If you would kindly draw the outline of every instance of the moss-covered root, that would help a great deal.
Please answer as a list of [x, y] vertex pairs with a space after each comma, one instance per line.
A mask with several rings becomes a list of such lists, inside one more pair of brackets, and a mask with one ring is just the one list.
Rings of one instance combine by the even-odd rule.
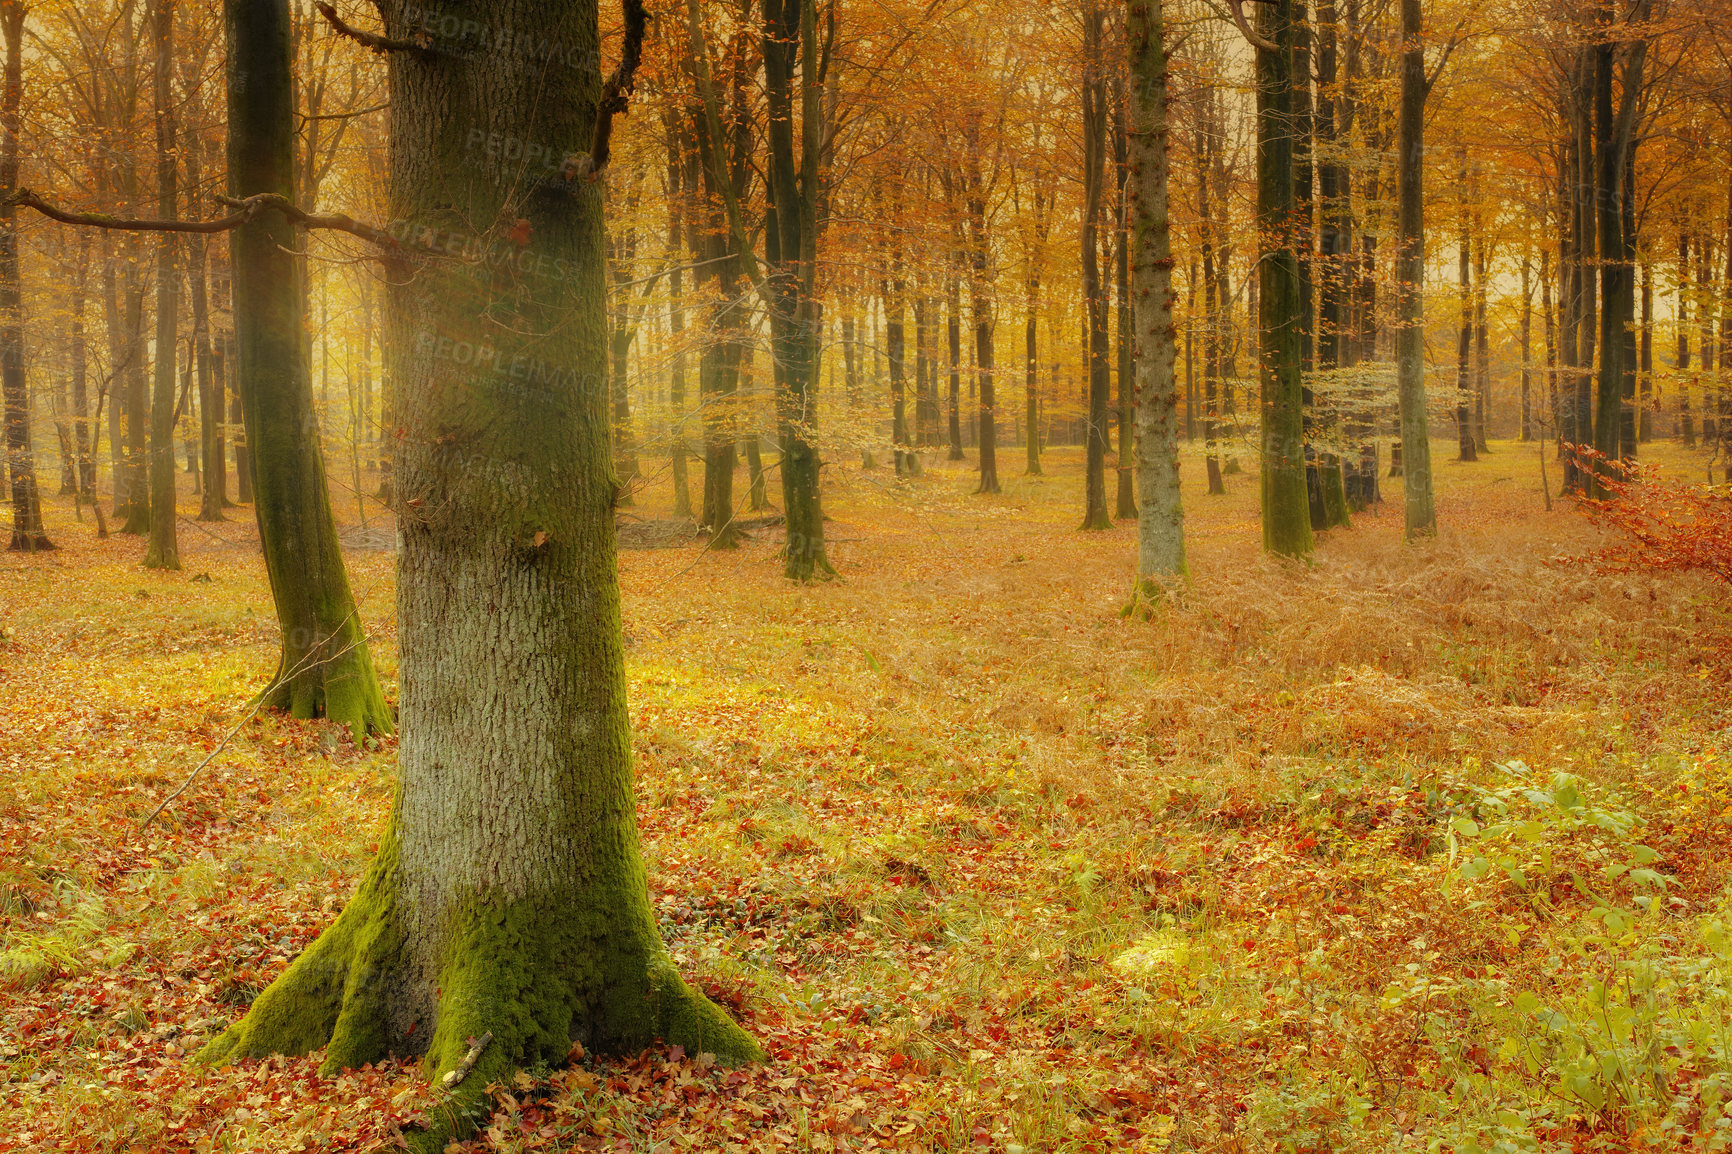
[[205, 1065], [277, 1054], [300, 1055], [329, 1045], [322, 1071], [329, 1073], [385, 1057], [385, 977], [395, 968], [399, 946], [394, 905], [396, 838], [388, 834], [358, 892], [336, 921], [253, 1002], [246, 1015], [201, 1049], [195, 1059]]
[[357, 632], [352, 637], [341, 633], [328, 639], [324, 645], [337, 649], [337, 655], [322, 661], [313, 653], [296, 653], [285, 646], [276, 676], [261, 695], [263, 706], [299, 719], [326, 718], [344, 725], [358, 743], [369, 732], [380, 734], [393, 733], [392, 718], [366, 644]]
[[1120, 618], [1146, 622], [1163, 614], [1172, 606], [1175, 586], [1183, 582], [1186, 576], [1182, 573], [1165, 581], [1154, 578], [1145, 578], [1135, 583], [1129, 600], [1120, 612]]
[[[647, 926], [643, 935], [626, 932], [594, 937], [570, 932], [585, 922], [580, 912], [525, 902], [501, 908], [483, 909], [450, 941], [440, 971], [438, 1021], [427, 1046], [426, 1071], [442, 1098], [423, 1131], [408, 1136], [413, 1149], [438, 1153], [448, 1141], [465, 1139], [486, 1119], [491, 1107], [485, 1088], [491, 1082], [507, 1082], [518, 1067], [563, 1062], [576, 1035], [601, 1052], [634, 1052], [661, 1040], [697, 1053], [708, 1052], [730, 1066], [763, 1058], [757, 1043], [716, 1005], [684, 984]], [[573, 948], [608, 941], [600, 958]], [[479, 1039], [488, 1041], [472, 1065], [466, 1060]]]

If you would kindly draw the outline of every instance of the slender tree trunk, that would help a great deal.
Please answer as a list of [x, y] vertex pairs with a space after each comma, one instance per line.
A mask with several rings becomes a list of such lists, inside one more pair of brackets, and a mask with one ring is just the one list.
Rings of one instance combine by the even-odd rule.
[[[1470, 244], [1465, 206], [1464, 202], [1459, 243], [1458, 297], [1460, 319], [1458, 327], [1456, 404], [1455, 411], [1459, 446], [1458, 461], [1473, 462], [1477, 460], [1477, 440], [1474, 433], [1472, 411], [1474, 393], [1471, 361], [1474, 327], [1474, 315]], [[1466, 190], [1465, 172], [1460, 187]]]
[[1400, 0], [1402, 48], [1396, 160], [1398, 202], [1395, 283], [1397, 321], [1395, 336], [1400, 416], [1401, 474], [1404, 480], [1404, 522], [1408, 540], [1436, 534], [1423, 354], [1424, 326], [1422, 287], [1424, 264], [1424, 113], [1428, 90], [1422, 36], [1421, 0]]
[[[1594, 401], [1593, 446], [1605, 460], [1616, 460], [1620, 455], [1624, 370], [1623, 295], [1626, 289], [1627, 271], [1623, 263], [1622, 200], [1623, 163], [1613, 111], [1613, 72], [1617, 45], [1607, 36], [1593, 46], [1594, 57], [1593, 108], [1597, 157], [1595, 209], [1600, 256], [1601, 303], [1599, 337], [1599, 372]], [[1612, 16], [1610, 2], [1600, 0], [1601, 22], [1609, 25]]]
[[1263, 250], [1259, 256], [1259, 366], [1261, 433], [1261, 500], [1264, 548], [1273, 554], [1297, 557], [1311, 553], [1313, 544], [1306, 489], [1301, 371], [1303, 352], [1305, 302], [1299, 272], [1294, 154], [1294, 58], [1302, 12], [1297, 0], [1278, 0], [1258, 6], [1261, 35], [1278, 47], [1256, 49], [1258, 138], [1257, 145], [1257, 213]]
[[967, 207], [970, 219], [971, 265], [971, 310], [975, 336], [975, 361], [978, 378], [978, 447], [980, 480], [977, 493], [995, 494], [1001, 491], [996, 468], [996, 445], [993, 322], [994, 306], [990, 276], [991, 244], [986, 214], [986, 198], [977, 150], [972, 156]]
[[1225, 280], [1217, 266], [1217, 239], [1211, 192], [1216, 151], [1221, 145], [1211, 116], [1206, 123], [1200, 117], [1197, 132], [1197, 163], [1199, 214], [1199, 245], [1202, 255], [1204, 346], [1203, 358], [1204, 432], [1208, 495], [1224, 495], [1225, 488], [1217, 442], [1225, 333], [1225, 297], [1220, 288]]
[[1085, 513], [1081, 530], [1105, 530], [1113, 525], [1107, 506], [1105, 472], [1110, 440], [1109, 410], [1111, 395], [1111, 372], [1107, 290], [1099, 265], [1099, 233], [1103, 211], [1106, 153], [1109, 114], [1104, 49], [1105, 12], [1102, 6], [1092, 0], [1084, 10], [1083, 66], [1086, 70], [1082, 86], [1083, 202], [1080, 235], [1082, 280], [1087, 323], [1088, 395], [1085, 483]]
[[1129, 100], [1118, 83], [1114, 83], [1115, 121], [1113, 138], [1116, 179], [1115, 234], [1116, 257], [1115, 298], [1116, 303], [1118, 404], [1117, 421], [1117, 485], [1115, 517], [1119, 519], [1137, 519], [1134, 453], [1136, 409], [1134, 398], [1133, 368], [1132, 305], [1130, 297], [1130, 234], [1128, 192], [1129, 169], [1127, 120]]
[[76, 239], [77, 254], [73, 277], [70, 307], [70, 340], [74, 440], [78, 461], [78, 492], [81, 499], [96, 505], [96, 473], [90, 417], [88, 389], [88, 336], [85, 323], [87, 308], [88, 276], [88, 235], [81, 229]]
[[1040, 293], [1040, 279], [1036, 254], [1031, 254], [1025, 282], [1025, 373], [1026, 475], [1034, 476], [1043, 474], [1040, 459], [1038, 373], [1039, 375], [1038, 312]]
[[1521, 364], [1520, 387], [1520, 440], [1525, 444], [1533, 439], [1531, 352], [1533, 302], [1532, 297], [1532, 266], [1531, 248], [1524, 254], [1521, 267], [1522, 277], [1522, 302], [1520, 320], [1520, 352]]
[[[370, 730], [389, 733], [392, 725], [348, 583], [330, 505], [302, 321], [298, 253], [305, 242], [279, 213], [266, 213], [232, 233], [237, 391], [242, 398], [260, 539], [282, 635], [279, 669], [262, 696], [266, 705], [299, 718], [326, 717], [346, 725], [357, 738]], [[229, 180], [234, 196], [274, 193], [295, 200], [292, 79], [285, 0], [225, 0], [229, 44]]]
[[1642, 271], [1641, 316], [1638, 363], [1636, 434], [1638, 443], [1651, 441], [1653, 434], [1653, 413], [1658, 407], [1653, 371], [1653, 319], [1654, 297], [1652, 281], [1653, 264], [1644, 264]]
[[671, 469], [674, 494], [674, 515], [679, 518], [693, 516], [689, 479], [688, 453], [685, 436], [687, 398], [683, 261], [686, 254], [682, 242], [688, 193], [685, 178], [688, 165], [683, 153], [681, 122], [676, 114], [667, 119], [667, 177], [669, 209], [668, 223], [669, 281], [669, 338], [671, 347], [670, 404], [672, 415], [670, 434]]
[[[12, 521], [9, 549], [30, 552], [54, 548], [44, 529], [34, 468], [24, 356], [23, 308], [16, 205], [0, 206], [0, 392], [3, 396]], [[5, 136], [0, 146], [0, 193], [8, 196], [18, 188], [22, 72], [21, 55], [25, 13], [23, 0], [0, 0], [0, 31], [4, 32], [6, 57], [3, 95], [0, 99], [0, 131]]]
[[1476, 247], [1474, 286], [1474, 395], [1473, 428], [1476, 451], [1483, 454], [1489, 452], [1488, 431], [1491, 380], [1489, 342], [1488, 289], [1489, 274], [1487, 244], [1482, 229]]
[[[178, 553], [175, 461], [173, 440], [175, 409], [178, 302], [177, 235], [165, 232], [158, 237], [154, 377], [151, 405], [150, 476], [150, 534], [144, 561], [144, 567], [176, 570], [181, 567]], [[178, 175], [172, 89], [174, 0], [153, 0], [152, 25], [156, 52], [154, 98], [158, 171], [158, 214], [161, 219], [174, 219], [178, 211]]]
[[1138, 520], [1138, 580], [1143, 583], [1185, 574], [1186, 561], [1178, 459], [1179, 424], [1177, 406], [1172, 276], [1173, 259], [1169, 225], [1169, 164], [1168, 81], [1162, 0], [1129, 0], [1126, 34], [1130, 62], [1127, 206], [1134, 263], [1134, 309], [1136, 385]]
[[1677, 341], [1675, 363], [1678, 380], [1678, 433], [1686, 448], [1695, 448], [1695, 434], [1691, 402], [1691, 381], [1686, 375], [1690, 367], [1690, 306], [1692, 295], [1690, 284], [1690, 233], [1680, 225], [1677, 270], [1678, 290], [1676, 304]]
[[[221, 384], [214, 378], [209, 323], [209, 308], [207, 282], [207, 250], [204, 236], [196, 234], [188, 238], [188, 275], [194, 336], [194, 355], [200, 411], [201, 453], [204, 467], [198, 521], [215, 522], [226, 520], [222, 511], [225, 500], [227, 485], [222, 433], [224, 410]], [[189, 187], [200, 187], [195, 166], [190, 172]]]
[[961, 335], [961, 278], [954, 264], [948, 275], [947, 316], [949, 391], [948, 437], [949, 446], [948, 459], [952, 461], [964, 460], [961, 414], [962, 409], [961, 390], [962, 368]]
[[741, 440], [747, 467], [748, 491], [748, 511], [759, 512], [769, 508], [766, 475], [762, 457], [762, 443], [763, 439], [758, 420], [759, 409], [756, 385], [754, 347], [752, 343], [744, 343], [738, 353], [738, 384], [737, 391], [744, 420], [744, 428]]

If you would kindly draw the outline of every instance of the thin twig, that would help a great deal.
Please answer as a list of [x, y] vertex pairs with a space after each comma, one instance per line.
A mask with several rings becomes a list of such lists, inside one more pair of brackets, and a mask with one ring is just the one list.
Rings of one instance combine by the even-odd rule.
[[[185, 792], [208, 764], [218, 756], [246, 723], [262, 709], [269, 696], [269, 686], [257, 698], [250, 709], [240, 718], [205, 759], [199, 763], [179, 787], [167, 796], [139, 825], [138, 832], [142, 833], [165, 808]], [[316, 666], [331, 662], [356, 648], [363, 639], [357, 638], [342, 649], [326, 658], [313, 662], [318, 652], [317, 646], [285, 674], [273, 680], [273, 685], [291, 680], [309, 666], [310, 661]], [[352, 611], [330, 636], [335, 637], [356, 614]]]

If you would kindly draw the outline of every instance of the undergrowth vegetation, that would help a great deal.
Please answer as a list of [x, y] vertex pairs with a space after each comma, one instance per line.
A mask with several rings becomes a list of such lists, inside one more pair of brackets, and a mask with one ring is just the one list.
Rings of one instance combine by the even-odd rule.
[[[1732, 1146], [1732, 914], [1725, 865], [1731, 816], [1723, 590], [1693, 573], [1605, 572], [1579, 561], [1613, 539], [1565, 507], [1543, 513], [1533, 447], [1501, 445], [1478, 465], [1439, 464], [1441, 540], [1403, 547], [1396, 481], [1388, 505], [1323, 538], [1311, 567], [1272, 562], [1258, 552], [1255, 478], [1231, 477], [1226, 498], [1201, 497], [1201, 461], [1185, 461], [1193, 580], [1138, 621], [1118, 615], [1132, 576], [1132, 529], [1076, 534], [1080, 462], [1052, 452], [1048, 473], [979, 499], [967, 473], [938, 461], [916, 482], [832, 466], [827, 499], [842, 582], [806, 589], [782, 582], [769, 533], [734, 555], [647, 549], [621, 555], [641, 823], [661, 930], [682, 972], [747, 1023], [771, 1060], [736, 1072], [674, 1049], [520, 1074], [475, 1149], [1400, 1151], [1715, 1150]], [[388, 808], [394, 745], [260, 716], [144, 834], [136, 824], [233, 726], [274, 655], [268, 592], [243, 524], [185, 541], [186, 575], [142, 572], [133, 540], [100, 543], [63, 520], [61, 555], [7, 560], [0, 581], [0, 765], [0, 1149], [275, 1150], [390, 1147], [395, 1126], [437, 1105], [416, 1068], [390, 1065], [319, 1080], [317, 1055], [205, 1071], [186, 1061], [336, 915], [372, 852]], [[355, 554], [351, 570], [384, 675], [394, 677], [390, 556]], [[633, 515], [660, 516], [653, 487]]]

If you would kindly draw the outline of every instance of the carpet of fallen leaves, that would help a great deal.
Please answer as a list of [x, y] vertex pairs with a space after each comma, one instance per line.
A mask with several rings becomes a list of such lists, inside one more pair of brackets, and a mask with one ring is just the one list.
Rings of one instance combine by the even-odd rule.
[[[1462, 1098], [1479, 1077], [1492, 1097], [1502, 1058], [1458, 1005], [1412, 992], [1494, 980], [1544, 988], [1590, 902], [1561, 883], [1545, 893], [1457, 881], [1457, 832], [1477, 790], [1566, 771], [1634, 814], [1669, 881], [1660, 915], [1683, 925], [1720, 908], [1727, 861], [1726, 605], [1689, 576], [1602, 573], [1576, 561], [1602, 539], [1566, 502], [1544, 513], [1533, 446], [1500, 445], [1478, 465], [1439, 463], [1441, 539], [1403, 547], [1399, 496], [1321, 539], [1314, 565], [1282, 565], [1259, 555], [1255, 474], [1230, 476], [1227, 497], [1201, 497], [1201, 460], [1185, 459], [1193, 581], [1141, 620], [1121, 616], [1132, 575], [1134, 528], [1080, 534], [1080, 459], [1067, 449], [996, 497], [971, 496], [972, 474], [937, 460], [919, 480], [831, 465], [826, 502], [839, 581], [802, 589], [780, 579], [773, 526], [726, 555], [669, 530], [665, 479], [653, 477], [626, 514], [657, 547], [621, 553], [639, 804], [653, 897], [678, 966], [763, 1041], [769, 1061], [732, 1071], [674, 1048], [519, 1073], [468, 1150], [1426, 1150], [1453, 1113], [1504, 1110]], [[102, 540], [58, 498], [48, 512], [59, 552], [0, 560], [0, 1150], [387, 1150], [435, 1098], [415, 1066], [387, 1065], [320, 1079], [317, 1054], [204, 1070], [187, 1056], [246, 1005], [338, 912], [375, 846], [388, 806], [395, 745], [267, 716], [253, 718], [148, 831], [138, 822], [229, 733], [274, 662], [275, 623], [247, 509], [218, 526], [181, 522], [182, 573], [144, 571], [141, 539]], [[348, 526], [352, 580], [394, 697], [392, 562], [377, 507]], [[1566, 1106], [1522, 1123], [1555, 1149], [1689, 1146], [1689, 1134], [1644, 1137], [1638, 1116]]]

